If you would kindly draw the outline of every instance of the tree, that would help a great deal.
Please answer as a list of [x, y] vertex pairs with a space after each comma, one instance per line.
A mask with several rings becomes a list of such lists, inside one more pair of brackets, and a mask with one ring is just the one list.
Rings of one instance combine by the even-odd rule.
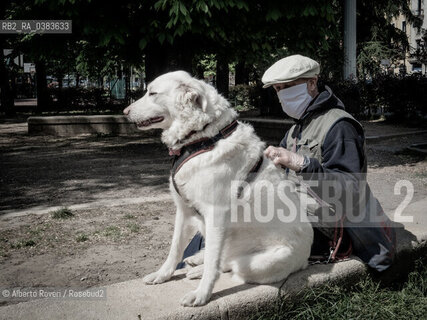
[[[74, 32], [70, 35], [49, 35], [19, 36], [7, 41], [17, 51], [23, 52], [34, 59], [42, 72], [44, 65], [47, 72], [56, 72], [60, 77], [65, 70], [74, 69], [79, 73], [98, 78], [112, 74], [117, 70], [129, 70], [130, 66], [140, 66], [145, 63], [147, 81], [166, 71], [182, 69], [203, 74], [202, 65], [195, 63], [196, 59], [213, 54], [218, 60], [216, 64], [219, 74], [217, 84], [222, 92], [226, 92], [228, 85], [227, 67], [229, 63], [235, 63], [238, 81], [259, 81], [265, 69], [273, 62], [284, 55], [298, 53], [308, 55], [322, 63], [323, 76], [339, 78], [343, 59], [342, 44], [342, 1], [319, 0], [315, 2], [283, 0], [149, 0], [126, 0], [119, 2], [107, 2], [100, 0], [61, 0], [24, 0], [9, 3], [5, 11], [5, 18], [22, 19], [72, 19]], [[358, 43], [373, 41], [389, 44], [391, 39], [402, 42], [396, 29], [388, 25], [390, 17], [400, 12], [410, 13], [406, 0], [382, 0], [376, 1], [360, 0], [358, 8]], [[44, 95], [44, 91], [40, 89], [39, 94]]]
[[358, 50], [358, 64], [361, 78], [365, 78], [368, 75], [374, 77], [381, 73], [380, 62], [383, 59], [394, 61], [404, 58], [409, 47], [407, 34], [392, 24], [392, 19], [399, 16], [400, 14], [404, 14], [408, 22], [416, 28], [420, 28], [423, 21], [412, 13], [407, 0], [381, 0], [377, 1], [359, 0], [358, 7], [357, 26], [358, 30], [357, 34]]
[[[0, 101], [2, 108], [6, 115], [13, 115], [14, 113], [13, 109], [14, 103], [14, 94], [12, 86], [12, 77], [10, 73], [10, 69], [7, 62], [10, 58], [5, 55], [4, 56], [3, 49], [1, 53], [0, 74]], [[0, 40], [0, 48], [4, 48], [3, 41]]]

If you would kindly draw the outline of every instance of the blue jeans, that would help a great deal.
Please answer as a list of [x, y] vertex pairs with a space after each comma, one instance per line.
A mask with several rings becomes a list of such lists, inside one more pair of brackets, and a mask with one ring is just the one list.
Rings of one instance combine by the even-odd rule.
[[[201, 250], [205, 245], [204, 239], [202, 235], [198, 232], [197, 232], [185, 250], [183, 255], [183, 259], [184, 259], [195, 254]], [[181, 261], [177, 266], [176, 270], [183, 268], [185, 265], [185, 263]]]

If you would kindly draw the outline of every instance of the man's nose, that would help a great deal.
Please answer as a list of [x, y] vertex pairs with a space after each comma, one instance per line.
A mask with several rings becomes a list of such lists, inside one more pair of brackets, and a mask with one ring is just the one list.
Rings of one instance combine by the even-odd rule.
[[123, 110], [124, 115], [128, 115], [131, 109], [131, 106], [129, 106]]

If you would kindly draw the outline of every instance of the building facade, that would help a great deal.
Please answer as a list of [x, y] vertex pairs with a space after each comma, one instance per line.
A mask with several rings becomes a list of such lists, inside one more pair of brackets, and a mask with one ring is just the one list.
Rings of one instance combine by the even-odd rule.
[[405, 16], [401, 15], [394, 20], [394, 25], [407, 34], [409, 45], [404, 59], [399, 63], [394, 70], [395, 73], [402, 74], [411, 74], [418, 73], [423, 75], [427, 75], [427, 29], [426, 4], [427, 0], [410, 0], [410, 6], [412, 13], [423, 21], [421, 29], [416, 28], [408, 22]]

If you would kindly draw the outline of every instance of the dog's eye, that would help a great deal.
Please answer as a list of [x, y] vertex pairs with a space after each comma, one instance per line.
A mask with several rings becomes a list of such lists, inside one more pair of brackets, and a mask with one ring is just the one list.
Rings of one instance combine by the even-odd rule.
[[149, 96], [152, 96], [157, 94], [157, 92], [149, 92]]

